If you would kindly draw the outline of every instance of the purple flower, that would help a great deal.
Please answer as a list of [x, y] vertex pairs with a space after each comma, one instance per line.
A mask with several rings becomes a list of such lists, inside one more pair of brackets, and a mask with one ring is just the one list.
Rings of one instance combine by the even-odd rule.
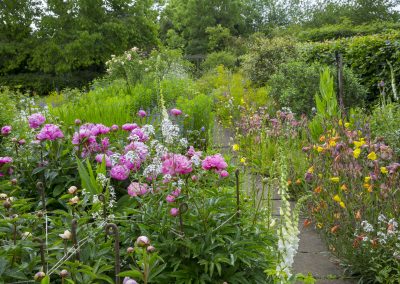
[[111, 160], [109, 156], [105, 154], [97, 154], [95, 158], [96, 162], [101, 163], [103, 162], [103, 159], [105, 159], [106, 167], [111, 167], [112, 165], [112, 164]]
[[130, 140], [142, 142], [146, 142], [149, 138], [142, 130], [141, 128], [137, 128], [133, 129], [130, 136], [129, 137]]
[[178, 197], [180, 195], [181, 191], [179, 188], [176, 188], [171, 194], [176, 197]]
[[226, 169], [228, 165], [227, 164], [221, 154], [217, 154], [212, 156], [207, 156], [202, 162], [202, 168], [205, 170], [214, 170], [217, 172], [221, 172], [221, 171]]
[[26, 140], [24, 139], [22, 139], [18, 141], [19, 146], [20, 145], [22, 145], [26, 144]]
[[141, 184], [137, 182], [132, 182], [128, 187], [128, 193], [131, 197], [140, 196], [146, 194], [148, 191], [148, 185], [146, 184]]
[[182, 114], [182, 111], [178, 109], [174, 108], [170, 110], [171, 115], [176, 116], [178, 116]]
[[0, 157], [0, 166], [4, 165], [5, 164], [12, 163], [13, 161], [14, 160], [10, 157], [6, 156], [7, 157]]
[[135, 280], [128, 277], [125, 277], [122, 284], [138, 284]]
[[1, 135], [5, 136], [9, 135], [12, 129], [12, 127], [7, 125], [5, 127], [4, 125], [1, 129]]
[[174, 217], [178, 216], [179, 214], [179, 209], [177, 208], [171, 208], [170, 211], [170, 215]]
[[194, 156], [201, 157], [202, 153], [203, 152], [199, 151], [196, 152], [193, 146], [190, 146], [188, 151], [187, 152], [187, 156], [192, 157]]
[[129, 176], [130, 171], [129, 170], [126, 166], [122, 165], [117, 165], [113, 167], [112, 168], [110, 172], [111, 177], [114, 179], [122, 181], [122, 180], [126, 180]]
[[138, 125], [135, 123], [128, 123], [130, 124], [126, 124], [122, 125], [122, 129], [125, 131], [131, 131], [135, 129], [136, 128], [138, 128]]
[[168, 174], [172, 176], [179, 174], [187, 174], [191, 172], [192, 172], [192, 162], [187, 157], [180, 154], [169, 154], [163, 162], [162, 165], [162, 171], [164, 175]]
[[31, 128], [35, 129], [40, 127], [45, 121], [46, 120], [44, 116], [43, 115], [39, 113], [35, 113], [28, 117], [28, 121], [30, 128]]
[[226, 170], [222, 170], [220, 173], [220, 177], [225, 178], [229, 176], [229, 174]]
[[53, 141], [57, 139], [65, 137], [64, 136], [64, 135], [58, 126], [57, 126], [53, 124], [46, 124], [40, 131], [37, 137], [38, 140], [43, 141], [48, 140]]
[[148, 114], [143, 110], [139, 110], [138, 112], [138, 116], [142, 118], [146, 116]]
[[172, 203], [175, 202], [175, 196], [173, 195], [167, 195], [166, 200], [168, 203]]

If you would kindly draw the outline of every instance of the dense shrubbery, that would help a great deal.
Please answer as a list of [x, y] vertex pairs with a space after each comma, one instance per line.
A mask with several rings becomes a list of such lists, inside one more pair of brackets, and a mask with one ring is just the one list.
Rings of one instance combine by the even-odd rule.
[[[319, 88], [320, 74], [323, 70], [323, 66], [317, 63], [311, 64], [301, 61], [293, 61], [279, 65], [279, 71], [272, 75], [268, 82], [269, 92], [270, 96], [278, 103], [280, 107], [289, 107], [294, 113], [311, 115], [311, 109], [315, 106], [314, 95], [319, 92]], [[359, 80], [349, 68], [344, 68], [344, 104], [347, 109], [356, 106], [363, 106], [366, 98], [366, 89], [360, 84]], [[332, 70], [332, 74], [336, 74], [335, 70]]]
[[335, 62], [335, 52], [339, 52], [343, 54], [344, 60], [344, 64], [348, 66], [360, 77], [362, 85], [368, 88], [369, 97], [369, 101], [376, 100], [379, 93], [378, 87], [378, 83], [382, 81], [391, 82], [391, 72], [388, 63], [392, 64], [396, 83], [400, 78], [400, 66], [398, 61], [400, 50], [400, 33], [395, 31], [383, 34], [356, 37], [334, 41], [328, 41], [320, 43], [311, 43], [304, 46], [303, 55], [308, 62], [318, 62], [330, 65]]

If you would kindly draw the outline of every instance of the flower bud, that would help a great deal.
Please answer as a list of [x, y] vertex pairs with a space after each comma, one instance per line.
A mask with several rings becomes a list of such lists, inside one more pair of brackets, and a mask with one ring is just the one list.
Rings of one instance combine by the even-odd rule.
[[60, 277], [65, 278], [69, 276], [69, 272], [68, 271], [64, 269], [64, 271], [63, 269], [60, 273]]
[[148, 237], [144, 236], [139, 236], [136, 241], [136, 244], [140, 247], [146, 247], [150, 245], [150, 241]]
[[146, 250], [148, 253], [151, 253], [155, 251], [156, 250], [155, 247], [150, 245], [150, 246], [147, 247]]
[[34, 280], [38, 282], [39, 282], [47, 275], [43, 272], [37, 272], [34, 277]]
[[127, 253], [130, 254], [134, 252], [134, 248], [132, 247], [128, 247], [127, 249]]
[[7, 200], [3, 202], [3, 205], [5, 209], [10, 209], [12, 205], [10, 201], [7, 199]]
[[70, 194], [74, 194], [77, 190], [77, 187], [76, 186], [72, 186], [68, 189], [68, 193]]

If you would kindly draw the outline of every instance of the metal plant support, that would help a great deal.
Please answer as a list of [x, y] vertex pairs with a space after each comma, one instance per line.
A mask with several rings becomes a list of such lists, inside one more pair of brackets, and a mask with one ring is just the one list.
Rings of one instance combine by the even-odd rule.
[[112, 223], [110, 223], [105, 226], [106, 235], [113, 236], [114, 236], [114, 240], [115, 260], [115, 284], [120, 284], [120, 279], [119, 275], [120, 271], [120, 256], [119, 237], [119, 233], [117, 225]]

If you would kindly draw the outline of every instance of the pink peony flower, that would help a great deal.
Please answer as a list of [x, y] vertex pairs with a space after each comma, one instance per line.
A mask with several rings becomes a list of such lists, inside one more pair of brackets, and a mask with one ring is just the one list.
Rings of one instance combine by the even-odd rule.
[[149, 138], [141, 129], [142, 128], [137, 128], [133, 129], [130, 136], [129, 137], [130, 140], [142, 142], [146, 142]]
[[135, 158], [130, 155], [130, 152], [128, 152], [128, 153], [120, 157], [120, 163], [129, 169], [129, 170], [136, 171], [140, 169], [141, 163], [140, 159], [133, 159]]
[[50, 140], [48, 141], [53, 141], [60, 138], [63, 138], [64, 136], [63, 132], [61, 131], [59, 127], [53, 124], [46, 124], [40, 131], [38, 135], [37, 134], [37, 139], [41, 141]]
[[35, 113], [28, 117], [28, 121], [30, 128], [31, 128], [35, 129], [40, 127], [45, 121], [46, 120], [44, 116], [43, 115], [39, 113]]
[[131, 131], [135, 129], [136, 128], [138, 128], [138, 125], [135, 123], [128, 123], [130, 124], [126, 124], [122, 125], [122, 129], [125, 131]]
[[175, 202], [175, 196], [173, 195], [167, 195], [166, 200], [168, 203], [172, 203]]
[[174, 217], [178, 216], [179, 214], [179, 209], [177, 208], [171, 208], [170, 211], [170, 215]]
[[178, 197], [180, 195], [181, 191], [179, 188], [176, 188], [171, 194], [176, 197]]
[[229, 176], [229, 174], [226, 170], [222, 170], [219, 174], [220, 174], [220, 177], [225, 178]]
[[105, 154], [97, 154], [95, 158], [96, 162], [101, 163], [103, 162], [103, 159], [105, 159], [106, 167], [111, 167], [112, 165], [112, 164], [111, 160], [109, 156]]
[[169, 174], [169, 175], [173, 176], [179, 174], [187, 174], [191, 172], [192, 172], [192, 162], [187, 157], [180, 154], [172, 154], [168, 155], [167, 155], [166, 159], [163, 161], [162, 166], [162, 173], [165, 175]]
[[0, 166], [4, 165], [5, 164], [12, 163], [13, 161], [14, 160], [10, 157], [6, 156], [7, 157], [0, 157]]
[[148, 191], [148, 185], [146, 184], [141, 184], [137, 182], [132, 182], [129, 186], [127, 190], [128, 190], [128, 194], [132, 197], [139, 196], [146, 194]]
[[207, 156], [202, 162], [202, 168], [205, 170], [214, 170], [217, 172], [221, 172], [221, 171], [226, 169], [228, 165], [227, 164], [221, 154], [217, 154], [212, 156]]
[[117, 125], [112, 125], [111, 127], [111, 131], [113, 131], [114, 132], [119, 130], [119, 126]]
[[192, 181], [197, 181], [198, 179], [199, 178], [195, 175], [194, 175], [191, 177]]
[[102, 151], [107, 151], [107, 149], [108, 149], [110, 145], [109, 138], [107, 137], [103, 138], [101, 141]]
[[147, 113], [143, 110], [139, 110], [138, 112], [138, 116], [142, 118], [145, 117], [146, 117]]
[[110, 173], [111, 177], [114, 179], [122, 181], [122, 180], [126, 180], [129, 176], [130, 171], [129, 170], [126, 166], [122, 165], [117, 165], [113, 167], [112, 166]]
[[193, 146], [190, 146], [188, 151], [187, 152], [187, 156], [192, 157], [194, 156], [201, 157], [202, 153], [203, 152], [199, 151], [196, 152]]
[[92, 126], [91, 126], [90, 130], [92, 135], [96, 136], [109, 133], [110, 132], [110, 128], [105, 126], [106, 125], [100, 124], [96, 124]]
[[12, 129], [12, 127], [7, 125], [5, 127], [4, 125], [1, 129], [1, 135], [5, 136], [9, 135]]
[[178, 109], [174, 108], [170, 110], [171, 115], [176, 116], [180, 116], [182, 113], [182, 111]]

